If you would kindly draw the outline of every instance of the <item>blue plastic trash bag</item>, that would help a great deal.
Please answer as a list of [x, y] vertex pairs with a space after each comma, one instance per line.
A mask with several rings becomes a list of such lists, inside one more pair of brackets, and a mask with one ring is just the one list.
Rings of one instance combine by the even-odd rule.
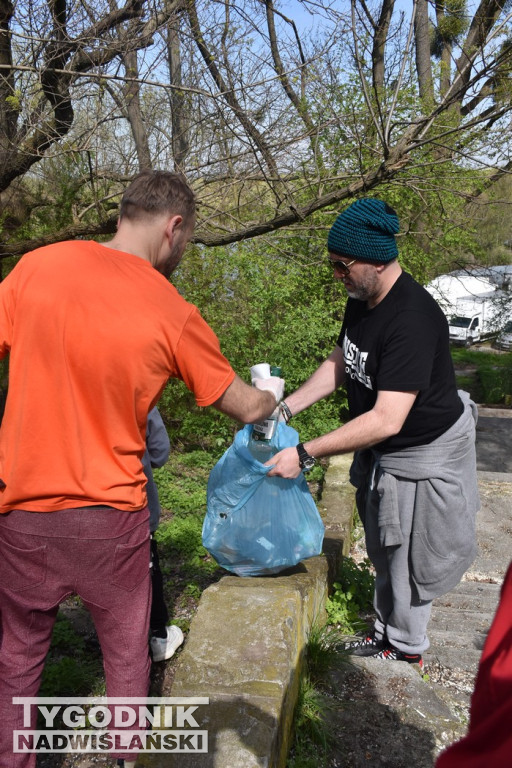
[[[275, 574], [321, 552], [324, 533], [324, 526], [302, 472], [296, 480], [266, 476], [271, 467], [266, 467], [251, 455], [249, 448], [252, 426], [247, 425], [236, 434], [234, 442], [211, 471], [207, 491], [207, 513], [204, 521], [202, 535], [203, 545], [222, 567], [240, 576], [253, 576]], [[296, 445], [299, 441], [296, 430], [280, 422], [272, 441], [274, 452]]]

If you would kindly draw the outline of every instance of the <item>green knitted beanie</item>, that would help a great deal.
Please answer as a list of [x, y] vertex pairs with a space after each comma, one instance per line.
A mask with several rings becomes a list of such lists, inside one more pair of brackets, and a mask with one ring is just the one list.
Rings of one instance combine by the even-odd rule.
[[394, 236], [399, 230], [399, 222], [396, 212], [383, 201], [373, 198], [364, 198], [357, 200], [339, 215], [335, 221], [328, 235], [328, 251], [339, 255], [367, 261], [385, 263], [397, 258], [398, 250]]

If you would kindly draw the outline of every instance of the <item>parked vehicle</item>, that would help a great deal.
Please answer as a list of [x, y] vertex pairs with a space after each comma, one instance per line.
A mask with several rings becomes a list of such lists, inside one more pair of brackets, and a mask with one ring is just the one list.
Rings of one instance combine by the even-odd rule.
[[512, 321], [509, 321], [498, 335], [493, 344], [494, 347], [507, 351], [512, 350]]
[[460, 271], [444, 274], [437, 277], [425, 286], [440, 306], [444, 313], [448, 319], [456, 313], [456, 307], [457, 301], [463, 297], [470, 298], [470, 297], [491, 296], [495, 294], [497, 286], [491, 280], [481, 275], [473, 275]]
[[466, 296], [456, 300], [455, 313], [449, 319], [449, 327], [450, 341], [454, 344], [468, 347], [498, 332], [500, 325], [500, 307], [496, 304], [494, 295], [486, 296]]
[[508, 287], [488, 279], [480, 274], [469, 274], [465, 272], [455, 272], [435, 278], [426, 288], [437, 301], [447, 318], [449, 325], [450, 341], [454, 344], [468, 347], [475, 343], [498, 334], [504, 323], [512, 318], [512, 300]]

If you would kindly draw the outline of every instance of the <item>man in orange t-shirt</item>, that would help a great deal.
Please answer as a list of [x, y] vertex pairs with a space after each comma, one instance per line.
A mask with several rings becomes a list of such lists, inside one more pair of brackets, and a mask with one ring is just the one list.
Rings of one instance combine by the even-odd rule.
[[[180, 296], [168, 279], [182, 257], [196, 220], [193, 192], [179, 175], [152, 171], [139, 174], [123, 194], [117, 233], [108, 244], [80, 241], [58, 243], [26, 254], [0, 286], [0, 357], [9, 356], [9, 391], [0, 434], [0, 605], [3, 637], [0, 653], [0, 765], [4, 768], [24, 768], [35, 765], [35, 754], [13, 753], [13, 730], [23, 728], [23, 707], [13, 704], [13, 697], [36, 697], [59, 605], [70, 594], [78, 594], [93, 616], [102, 649], [108, 697], [146, 696], [149, 682], [148, 630], [150, 599], [148, 512], [145, 491], [146, 480], [141, 461], [145, 448], [146, 419], [169, 378], [180, 378], [193, 393], [199, 406], [212, 406], [247, 424], [270, 415], [282, 395], [283, 381], [275, 378], [251, 388], [237, 376], [221, 352], [217, 338], [195, 308]], [[135, 755], [124, 755], [129, 766]]]

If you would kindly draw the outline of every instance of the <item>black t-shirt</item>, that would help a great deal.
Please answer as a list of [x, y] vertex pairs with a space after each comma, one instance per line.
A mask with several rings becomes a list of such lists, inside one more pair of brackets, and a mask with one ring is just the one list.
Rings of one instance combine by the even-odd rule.
[[388, 439], [377, 446], [378, 450], [387, 451], [430, 443], [452, 426], [462, 413], [463, 405], [458, 396], [453, 365], [450, 354], [448, 324], [439, 306], [426, 290], [403, 271], [384, 299], [372, 309], [368, 309], [364, 301], [349, 298], [341, 331], [337, 343], [344, 351], [346, 384], [350, 417], [353, 418], [372, 409], [375, 403], [378, 391], [420, 391], [399, 434]]

